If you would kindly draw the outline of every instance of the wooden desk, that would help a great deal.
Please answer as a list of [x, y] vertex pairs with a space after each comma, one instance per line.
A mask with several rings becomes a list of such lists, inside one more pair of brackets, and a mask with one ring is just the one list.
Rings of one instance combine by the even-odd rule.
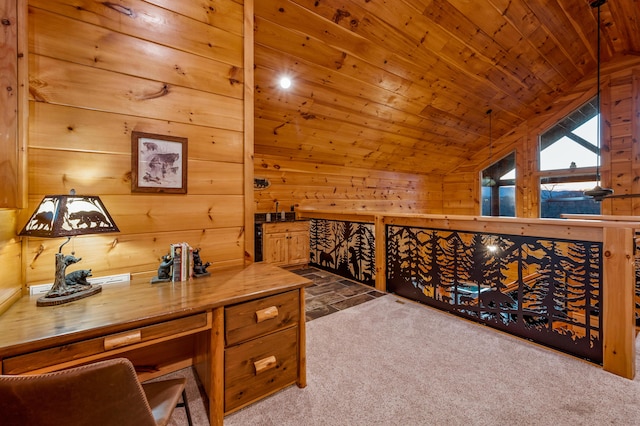
[[304, 288], [310, 281], [291, 272], [266, 264], [256, 263], [247, 267], [214, 271], [210, 277], [175, 283], [150, 284], [148, 279], [104, 286], [101, 294], [63, 305], [48, 307], [36, 307], [36, 297], [23, 297], [0, 317], [0, 356], [3, 374], [23, 374], [48, 372], [99, 360], [124, 356], [132, 360], [142, 381], [193, 365], [208, 395], [211, 425], [222, 425], [224, 414], [234, 411], [295, 382], [300, 387], [306, 386], [305, 327]]

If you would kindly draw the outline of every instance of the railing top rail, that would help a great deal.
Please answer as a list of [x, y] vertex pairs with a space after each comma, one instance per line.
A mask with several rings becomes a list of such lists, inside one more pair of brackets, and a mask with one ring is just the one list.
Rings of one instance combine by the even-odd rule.
[[601, 228], [640, 228], [640, 216], [580, 215], [563, 215], [562, 219], [544, 218], [497, 217], [485, 216], [433, 214], [409, 213], [388, 213], [381, 211], [353, 211], [347, 212], [327, 209], [319, 210], [305, 207], [298, 210], [303, 218], [323, 218], [331, 216], [342, 218], [352, 217], [364, 222], [374, 221], [376, 217], [406, 219], [422, 219], [447, 221], [470, 222], [503, 223], [517, 223], [525, 225], [542, 225], [554, 227], [565, 227], [569, 226], [576, 227]]
[[298, 210], [301, 217], [343, 221], [380, 223], [386, 225], [400, 225], [485, 233], [519, 235], [523, 235], [561, 239], [592, 241], [603, 241], [603, 230], [613, 228], [640, 229], [640, 221], [625, 221], [608, 219], [604, 215], [600, 221], [593, 216], [584, 219], [580, 216], [558, 219], [548, 219], [450, 215], [403, 213], [367, 212], [349, 212], [330, 210], [317, 210], [307, 208]]
[[640, 228], [640, 216], [616, 215], [600, 215], [578, 214], [561, 214], [561, 217], [565, 219], [585, 220], [594, 221], [600, 221], [627, 222], [636, 226]]

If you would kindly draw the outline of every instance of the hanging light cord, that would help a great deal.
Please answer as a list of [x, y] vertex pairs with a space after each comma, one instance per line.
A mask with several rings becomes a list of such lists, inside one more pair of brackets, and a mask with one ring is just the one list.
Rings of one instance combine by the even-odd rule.
[[600, 6], [606, 3], [607, 0], [596, 0], [589, 4], [593, 8], [597, 8], [597, 81], [597, 89], [596, 93], [597, 111], [597, 141], [596, 186], [590, 190], [584, 191], [584, 195], [592, 198], [596, 201], [600, 201], [612, 195], [614, 191], [609, 188], [601, 188], [600, 183], [601, 149], [601, 124], [602, 118], [601, 114], [600, 95], [601, 49], [600, 47], [601, 43], [601, 10]]
[[607, 2], [607, 0], [596, 0], [590, 3], [591, 8], [597, 8], [597, 84], [596, 100], [597, 108], [597, 137], [596, 141], [597, 145], [596, 179], [597, 186], [601, 185], [600, 184], [601, 149], [601, 108], [600, 91], [601, 69], [600, 71], [601, 63], [601, 32], [600, 28], [601, 22], [601, 6]]
[[491, 166], [492, 154], [492, 109], [490, 109], [485, 113], [489, 115], [489, 137], [490, 141], [489, 152], [489, 167]]

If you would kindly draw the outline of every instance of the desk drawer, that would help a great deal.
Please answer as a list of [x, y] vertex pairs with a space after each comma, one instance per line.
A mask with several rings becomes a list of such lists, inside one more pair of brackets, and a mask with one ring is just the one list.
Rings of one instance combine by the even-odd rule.
[[109, 335], [60, 346], [4, 359], [2, 363], [2, 374], [22, 374], [73, 361], [80, 361], [84, 358], [93, 357], [88, 360], [98, 359], [100, 354], [107, 355], [111, 352], [117, 352], [119, 348], [124, 348], [134, 345], [142, 346], [146, 343], [150, 343], [169, 336], [175, 337], [188, 334], [209, 328], [211, 328], [211, 322], [208, 318], [208, 313], [202, 313]]
[[225, 412], [232, 411], [280, 389], [296, 382], [297, 374], [298, 326], [290, 328], [225, 349]]
[[297, 323], [299, 316], [299, 292], [295, 290], [281, 294], [232, 306], [225, 308], [225, 339], [227, 345], [232, 345]]

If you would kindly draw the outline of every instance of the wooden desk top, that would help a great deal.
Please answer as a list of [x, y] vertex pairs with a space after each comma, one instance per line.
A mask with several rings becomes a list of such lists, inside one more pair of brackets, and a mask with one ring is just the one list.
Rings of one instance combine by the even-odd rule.
[[140, 326], [164, 321], [183, 316], [307, 286], [311, 281], [289, 271], [265, 263], [255, 263], [248, 266], [212, 271], [210, 277], [194, 279], [184, 282], [151, 284], [148, 279], [104, 286], [101, 293], [63, 305], [43, 307], [36, 307], [37, 296], [24, 296], [0, 317], [0, 358], [121, 331]]

